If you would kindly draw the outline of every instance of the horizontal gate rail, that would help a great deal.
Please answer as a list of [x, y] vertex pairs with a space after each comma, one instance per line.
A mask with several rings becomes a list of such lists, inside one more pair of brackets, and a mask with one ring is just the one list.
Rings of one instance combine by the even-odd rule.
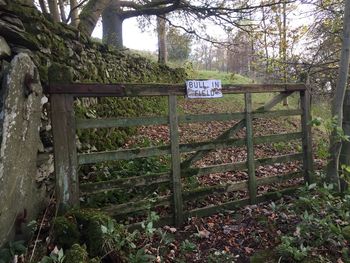
[[[162, 125], [169, 124], [168, 117], [140, 117], [136, 118], [125, 118], [93, 119], [76, 119], [76, 125], [77, 129], [105, 128], [129, 127], [138, 126]], [[235, 113], [226, 113], [212, 114], [190, 115], [179, 115], [179, 123], [194, 123], [198, 122], [221, 121], [240, 120], [245, 117], [245, 112], [239, 112]], [[275, 111], [253, 112], [252, 113], [253, 118], [266, 118], [286, 116], [290, 116], [301, 115], [302, 111], [299, 109], [294, 110], [281, 110]]]
[[[217, 205], [209, 206], [201, 208], [194, 209], [185, 214], [185, 215], [193, 217], [199, 216], [200, 217], [212, 215], [214, 213], [221, 212], [225, 210], [233, 210], [250, 204], [250, 198], [244, 198], [242, 199], [236, 200], [224, 203]], [[297, 189], [296, 187], [290, 187], [292, 188], [287, 188], [277, 192], [272, 192], [257, 196], [257, 202], [259, 203], [276, 199], [280, 199], [281, 195], [286, 195], [294, 193]]]
[[[149, 199], [137, 200], [117, 205], [112, 205], [103, 207], [104, 211], [114, 216], [120, 216], [144, 211], [148, 211], [150, 208], [154, 208], [158, 206], [167, 206], [171, 205], [172, 196], [161, 196], [153, 199], [153, 201], [147, 200]], [[220, 185], [200, 188], [189, 191], [183, 191], [183, 201], [195, 201], [204, 198], [210, 194], [227, 193], [243, 190], [247, 190], [248, 186], [248, 181], [244, 180], [239, 182], [233, 183], [228, 183], [225, 185]], [[262, 185], [267, 184], [278, 183], [289, 180], [303, 177], [303, 173], [298, 172], [282, 175], [259, 178], [257, 180], [257, 185]], [[232, 202], [228, 202], [220, 205], [201, 208], [203, 210], [210, 209], [217, 209], [216, 212], [223, 208], [223, 206], [233, 204]], [[240, 202], [246, 199], [241, 199], [237, 201]], [[194, 210], [189, 212], [192, 213], [198, 209]], [[283, 193], [283, 189], [281, 192]]]
[[135, 187], [148, 186], [158, 184], [170, 183], [170, 173], [159, 173], [157, 174], [153, 174], [138, 176], [131, 177], [104, 181], [92, 183], [85, 183], [80, 185], [81, 196], [82, 195], [102, 193], [108, 191], [112, 191]]
[[[87, 164], [103, 162], [107, 161], [126, 160], [148, 157], [164, 155], [171, 153], [169, 144], [164, 146], [137, 148], [114, 151], [101, 152], [81, 154], [78, 154], [78, 164]], [[179, 147], [181, 153], [193, 152], [195, 151], [208, 150], [228, 148], [233, 146], [237, 146], [237, 147], [245, 145], [245, 138], [241, 139], [232, 139], [220, 141], [209, 141], [186, 144], [180, 144]], [[271, 135], [255, 137], [253, 140], [255, 144], [272, 143], [293, 140], [302, 138], [302, 132], [294, 132], [296, 133], [291, 133]]]
[[[210, 194], [227, 193], [238, 191], [244, 191], [248, 190], [248, 180], [242, 180], [242, 181], [223, 184], [205, 187], [199, 187], [195, 189], [188, 191], [184, 191], [183, 195], [183, 199], [186, 201], [190, 200], [192, 201], [204, 198]], [[277, 183], [281, 183], [281, 182], [302, 177], [304, 175], [300, 172], [294, 172], [288, 174], [258, 178], [256, 180], [257, 186], [261, 185]]]
[[171, 205], [171, 202], [172, 196], [160, 196], [162, 197], [152, 198], [152, 201], [151, 201], [147, 199], [141, 200], [137, 200], [117, 205], [111, 205], [100, 208], [105, 212], [114, 216], [119, 216], [133, 213], [142, 211], [146, 211], [152, 208], [159, 206], [167, 206]]
[[[92, 183], [86, 183], [80, 184], [81, 195], [86, 195], [102, 193], [110, 191], [120, 190], [129, 187], [144, 187], [152, 185], [158, 185], [170, 182], [170, 173], [159, 173], [157, 174], [153, 174], [110, 180]], [[232, 171], [241, 171], [247, 169], [246, 162], [239, 162], [237, 163], [216, 165], [199, 168], [191, 168], [181, 171], [181, 177], [186, 178], [196, 176], [200, 176], [210, 174], [227, 172]], [[258, 166], [271, 165], [269, 164], [288, 162], [302, 160], [304, 154], [300, 153], [295, 154], [291, 154], [259, 159], [255, 160], [255, 165]], [[243, 187], [237, 190], [247, 190]]]
[[141, 117], [137, 118], [122, 118], [114, 119], [116, 118], [102, 119], [77, 119], [76, 121], [77, 125], [77, 129], [81, 129], [102, 128], [109, 128], [126, 127], [130, 127], [143, 125], [147, 126], [152, 125], [157, 125], [168, 124], [168, 117]]
[[[51, 94], [67, 94], [79, 97], [100, 97], [104, 96], [109, 97], [130, 97], [153, 96], [184, 95], [186, 95], [186, 88], [184, 84], [132, 84], [128, 83], [122, 84], [109, 84], [79, 83], [72, 83], [70, 84], [51, 84], [48, 88], [47, 92]], [[232, 85], [230, 84], [222, 85], [222, 92], [225, 94], [259, 93], [276, 92], [303, 91], [307, 89], [304, 83], [288, 83], [286, 84], [238, 84]]]
[[[246, 170], [247, 168], [246, 162], [238, 162], [236, 163], [224, 164], [208, 166], [199, 168], [188, 168], [182, 171], [182, 177], [186, 178], [189, 177], [207, 175], [207, 174], [222, 173], [232, 171], [239, 171]], [[270, 165], [270, 164], [287, 162], [302, 160], [304, 155], [301, 153], [296, 154], [291, 154], [271, 157], [267, 158], [257, 159], [255, 161], [255, 166], [259, 166]]]
[[170, 154], [170, 146], [166, 145], [167, 146], [150, 147], [129, 149], [114, 151], [98, 152], [82, 154], [78, 154], [78, 164], [89, 164], [109, 161], [124, 160], [132, 160], [130, 159], [149, 157]]
[[276, 183], [280, 183], [284, 181], [289, 180], [300, 178], [304, 177], [303, 176], [303, 174], [300, 170], [299, 172], [294, 172], [286, 174], [279, 175], [266, 177], [261, 178], [257, 179], [257, 185], [264, 185]]

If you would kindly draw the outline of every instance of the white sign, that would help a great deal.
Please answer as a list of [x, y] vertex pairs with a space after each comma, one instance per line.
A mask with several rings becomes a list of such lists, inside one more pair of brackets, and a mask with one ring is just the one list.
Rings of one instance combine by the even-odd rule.
[[219, 98], [223, 96], [222, 91], [221, 80], [188, 80], [187, 82], [186, 80], [187, 93], [187, 97], [190, 98]]

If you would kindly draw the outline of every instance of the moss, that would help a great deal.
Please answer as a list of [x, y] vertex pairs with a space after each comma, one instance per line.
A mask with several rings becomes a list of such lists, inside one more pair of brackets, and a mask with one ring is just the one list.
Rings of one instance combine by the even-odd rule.
[[260, 263], [262, 262], [267, 263], [271, 263], [278, 262], [278, 256], [277, 258], [273, 250], [262, 250], [254, 253], [254, 255], [250, 257], [250, 263]]
[[350, 242], [350, 226], [346, 226], [342, 229], [342, 233], [345, 239], [349, 242]]
[[87, 245], [87, 250], [90, 256], [90, 257], [94, 257], [102, 255], [102, 249], [104, 242], [101, 226], [106, 224], [106, 223], [110, 218], [105, 214], [95, 210], [87, 209], [81, 209], [72, 212], [71, 214], [76, 218], [76, 220], [80, 227], [81, 235], [81, 242]]
[[89, 262], [89, 259], [87, 251], [85, 246], [81, 246], [78, 244], [73, 244], [71, 248], [67, 251], [65, 256], [64, 263], [85, 263]]
[[79, 243], [80, 239], [80, 234], [78, 228], [77, 222], [76, 222], [74, 217], [72, 217], [60, 216], [55, 219], [54, 224], [54, 236], [57, 243], [65, 249], [69, 248], [75, 243]]

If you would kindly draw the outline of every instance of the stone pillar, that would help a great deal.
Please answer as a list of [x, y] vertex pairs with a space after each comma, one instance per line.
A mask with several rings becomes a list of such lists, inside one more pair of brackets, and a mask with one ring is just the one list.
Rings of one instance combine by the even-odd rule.
[[0, 148], [0, 246], [13, 237], [15, 233], [21, 234], [21, 221], [17, 220], [24, 216], [28, 221], [36, 218], [41, 200], [39, 191], [36, 185], [37, 161], [38, 145], [40, 144], [39, 131], [41, 123], [41, 117], [42, 107], [41, 103], [42, 95], [42, 89], [36, 67], [30, 58], [27, 54], [21, 53], [14, 57], [4, 78], [0, 92], [0, 139], [1, 143]]

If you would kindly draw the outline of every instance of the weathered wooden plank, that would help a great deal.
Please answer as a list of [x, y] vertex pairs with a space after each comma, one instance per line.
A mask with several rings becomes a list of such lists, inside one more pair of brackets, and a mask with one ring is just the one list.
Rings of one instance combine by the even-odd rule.
[[202, 217], [209, 216], [215, 213], [222, 212], [225, 210], [234, 210], [239, 208], [250, 204], [250, 199], [248, 198], [243, 198], [245, 199], [241, 199], [232, 201], [217, 205], [206, 206], [206, 207], [194, 209], [190, 211], [188, 213], [190, 217]]
[[289, 133], [272, 135], [271, 135], [255, 137], [253, 139], [253, 143], [255, 144], [272, 143], [284, 141], [297, 140], [302, 138], [302, 132], [297, 132], [293, 133]]
[[268, 102], [264, 105], [256, 110], [257, 111], [267, 111], [269, 110], [282, 101], [288, 97], [292, 94], [294, 93], [292, 92], [281, 92], [274, 97]]
[[301, 122], [303, 138], [302, 139], [302, 146], [304, 155], [303, 162], [304, 177], [306, 182], [310, 183], [314, 182], [313, 173], [313, 164], [312, 149], [311, 126], [310, 122], [311, 120], [311, 114], [310, 103], [311, 103], [309, 91], [305, 90], [300, 92], [301, 107], [302, 111]]
[[271, 157], [267, 158], [263, 158], [255, 160], [255, 166], [262, 166], [277, 163], [289, 162], [294, 161], [302, 160], [303, 156], [303, 153], [294, 153], [296, 154], [291, 154], [276, 156]]
[[163, 155], [170, 154], [170, 148], [167, 144], [166, 146], [151, 147], [139, 148], [128, 149], [115, 151], [111, 151], [99, 152], [80, 154], [78, 156], [78, 164], [88, 164], [108, 161], [123, 160], [128, 160], [138, 158], [149, 157]]
[[212, 186], [202, 187], [186, 191], [184, 191], [183, 196], [184, 201], [190, 200], [194, 200], [205, 197], [206, 196], [211, 194], [215, 194], [232, 192], [242, 190], [246, 190], [248, 186], [248, 182], [244, 180], [239, 182], [229, 183], [222, 185], [221, 184]]
[[[216, 165], [209, 166], [198, 168], [189, 168], [182, 170], [182, 177], [187, 178], [185, 177], [199, 176], [209, 174], [218, 173], [222, 173], [230, 171], [239, 171], [247, 169], [246, 162], [239, 162], [235, 163], [231, 163]], [[302, 160], [304, 154], [300, 153], [295, 154], [290, 154], [266, 158], [256, 159], [255, 162], [255, 166], [262, 166], [277, 163], [289, 162], [291, 161]]]
[[148, 186], [156, 184], [161, 184], [170, 182], [170, 173], [160, 173], [158, 174], [152, 174], [140, 176], [136, 176], [127, 178], [123, 178], [92, 183], [80, 184], [81, 195], [91, 194], [95, 194], [103, 192], [131, 188], [135, 187]]
[[[167, 96], [172, 94], [175, 95], [186, 95], [186, 89], [184, 84], [137, 84], [125, 83], [107, 84], [85, 83], [75, 83], [73, 84], [51, 84], [46, 91], [50, 94], [70, 94], [75, 96], [88, 97], [96, 97], [107, 96], [122, 97], [145, 96]], [[279, 92], [284, 92], [305, 90], [305, 84], [286, 83], [288, 84], [231, 84], [223, 85], [222, 90], [223, 94], [254, 93]]]
[[[218, 205], [195, 209], [190, 211], [185, 211], [184, 214], [185, 217], [202, 217], [209, 216], [215, 213], [220, 212], [227, 210], [232, 210], [237, 209], [244, 206], [249, 205], [249, 198], [246, 198], [237, 200]], [[257, 202], [265, 202], [279, 199], [284, 195], [290, 195], [295, 193], [300, 187], [292, 187], [280, 191], [272, 192], [263, 195], [257, 196]], [[157, 227], [161, 227], [165, 225], [172, 225], [172, 217], [162, 217], [156, 224]], [[139, 229], [142, 222], [141, 222], [130, 225], [130, 229]]]
[[[291, 95], [294, 92], [284, 92], [279, 94], [274, 97], [264, 105], [263, 106], [258, 108], [255, 112], [259, 112], [268, 111], [283, 100], [285, 98]], [[227, 139], [237, 134], [245, 125], [245, 119], [243, 119], [237, 123], [226, 131], [216, 138], [216, 140], [222, 140]], [[197, 152], [182, 162], [181, 166], [185, 168], [188, 168], [194, 162], [199, 160], [211, 151], [212, 150], [202, 150]]]
[[57, 94], [50, 97], [51, 105], [51, 116], [53, 129], [54, 149], [54, 160], [56, 180], [56, 192], [57, 200], [63, 210], [69, 207], [79, 205], [79, 184], [77, 172], [77, 159], [75, 141], [75, 123], [73, 105], [73, 97], [68, 95], [59, 95]]
[[115, 205], [111, 205], [103, 207], [101, 209], [108, 214], [112, 216], [119, 216], [137, 212], [141, 211], [145, 211], [158, 206], [169, 206], [171, 203], [171, 196], [162, 196], [157, 198], [153, 198], [152, 200], [148, 199], [138, 200], [121, 204]]
[[288, 174], [272, 176], [260, 178], [257, 179], [257, 185], [266, 185], [274, 183], [279, 183], [288, 180], [299, 178], [303, 176], [303, 174], [299, 172], [294, 172], [292, 173], [288, 173]]
[[[168, 117], [139, 117], [135, 118], [122, 118], [92, 119], [76, 119], [76, 129], [107, 128], [126, 127], [139, 126], [161, 125], [168, 124]], [[194, 123], [199, 122], [220, 121], [239, 120], [245, 117], [244, 112], [239, 112], [235, 113], [221, 113], [211, 114], [189, 115], [182, 115], [178, 116], [179, 122], [182, 123]], [[288, 116], [301, 115], [302, 111], [300, 109], [296, 110], [282, 110], [276, 111], [256, 112], [252, 112], [252, 116], [255, 118], [267, 118], [284, 116]]]
[[180, 226], [183, 222], [184, 217], [183, 216], [183, 205], [182, 192], [181, 175], [181, 171], [180, 162], [181, 164], [180, 156], [179, 139], [178, 124], [177, 103], [177, 99], [175, 95], [170, 95], [168, 100], [169, 108], [170, 137], [171, 141], [171, 161], [172, 173], [173, 195], [173, 207], [174, 221], [176, 226]]
[[[225, 210], [233, 210], [250, 204], [250, 198], [243, 198], [245, 199], [241, 199], [228, 202], [222, 204], [209, 206], [192, 210], [188, 212], [188, 216], [195, 217], [202, 217], [211, 215], [215, 213], [221, 212]], [[287, 188], [280, 191], [272, 192], [262, 195], [257, 196], [257, 202], [259, 203], [267, 201], [279, 199], [282, 195], [288, 195], [293, 193], [299, 188], [297, 187], [290, 187], [292, 188]]]
[[221, 149], [230, 147], [235, 146], [242, 146], [246, 143], [244, 139], [227, 139], [229, 140], [215, 141], [208, 141], [191, 143], [185, 144], [181, 144], [180, 147], [180, 152], [183, 153], [197, 151], [204, 150]]
[[[170, 173], [161, 173], [159, 174], [152, 174], [148, 175], [131, 177], [92, 183], [80, 184], [80, 190], [82, 195], [95, 194], [108, 191], [112, 191], [121, 189], [125, 189], [129, 187], [139, 187], [170, 182]], [[225, 172], [234, 170], [238, 171], [247, 169], [246, 162], [239, 162], [237, 163], [232, 163], [219, 165], [215, 165], [201, 168], [190, 168], [181, 172], [182, 177], [199, 176], [208, 174]], [[260, 159], [255, 160], [255, 166], [261, 165], [261, 166], [270, 164], [286, 162], [298, 160], [302, 160], [303, 156], [302, 152], [297, 154], [291, 154]], [[247, 186], [247, 182], [245, 180], [244, 182], [236, 184], [214, 186], [212, 191], [219, 192], [226, 192], [240, 190], [237, 188]], [[200, 195], [210, 194], [210, 187], [206, 187], [202, 189], [200, 188], [193, 190]], [[190, 191], [183, 194], [185, 199], [188, 200], [188, 196]], [[257, 179], [259, 186], [261, 181], [270, 180], [271, 179]], [[284, 176], [277, 176], [282, 178], [280, 180], [286, 180]], [[270, 182], [266, 181], [266, 184]]]
[[252, 112], [252, 117], [255, 118], [272, 118], [284, 116], [290, 116], [301, 115], [302, 113], [303, 112], [299, 109], [295, 109], [297, 110], [284, 110], [268, 111], [264, 111], [258, 112], [256, 111]]
[[239, 120], [243, 118], [244, 118], [244, 113], [240, 112], [235, 112], [237, 113], [222, 113], [208, 114], [188, 115], [180, 115], [179, 118], [179, 122], [182, 123], [193, 123], [200, 122], [219, 121]]
[[[163, 146], [128, 149], [115, 151], [98, 152], [81, 154], [78, 155], [78, 164], [87, 164], [103, 162], [107, 161], [124, 160], [128, 160], [138, 158], [157, 156], [169, 154], [171, 153], [171, 148], [167, 145]], [[180, 144], [179, 147], [180, 152], [182, 153], [205, 150], [221, 149], [230, 147], [235, 146], [239, 147], [245, 145], [245, 139], [228, 139], [230, 140], [200, 142], [187, 144]], [[256, 144], [267, 143], [271, 143], [299, 139], [303, 136], [301, 132], [297, 132], [295, 133], [290, 133], [255, 137], [253, 141]]]
[[[228, 148], [234, 146], [239, 147], [245, 145], [246, 141], [245, 139], [230, 139], [226, 140], [217, 141], [219, 140], [201, 142], [186, 144], [180, 144], [180, 152], [183, 153], [195, 151], [200, 151], [218, 149]], [[300, 139], [302, 138], [302, 132], [296, 132], [294, 133], [290, 133], [270, 135], [255, 137], [253, 139], [254, 144], [271, 143]]]
[[166, 117], [139, 117], [137, 118], [123, 118], [115, 119], [117, 118], [101, 119], [77, 119], [76, 122], [77, 129], [103, 128], [126, 127], [145, 125], [145, 126], [152, 125], [157, 125], [168, 124], [168, 118]]
[[253, 133], [252, 114], [251, 116], [252, 108], [252, 102], [251, 93], [246, 93], [245, 96], [245, 105], [246, 109], [245, 110], [246, 114], [245, 118], [246, 122], [246, 135], [247, 157], [248, 179], [248, 189], [250, 198], [250, 202], [251, 204], [255, 204], [257, 202], [256, 198], [257, 194], [257, 189], [255, 173], [254, 151], [253, 138]]
[[231, 163], [216, 165], [209, 166], [198, 168], [189, 168], [182, 170], [181, 174], [183, 178], [195, 176], [199, 176], [208, 174], [221, 173], [222, 173], [235, 170], [236, 171], [245, 170], [246, 168], [246, 162], [238, 162], [236, 163]]
[[[245, 190], [249, 187], [247, 180], [243, 180], [238, 182], [222, 184], [214, 185], [215, 186], [199, 187], [192, 190], [184, 191], [183, 196], [184, 201], [191, 200], [195, 200], [203, 198], [209, 195], [214, 194], [227, 193], [236, 191]], [[261, 185], [266, 185], [274, 183], [280, 183], [289, 180], [299, 178], [303, 176], [301, 172], [292, 173], [281, 175], [265, 177], [256, 179], [256, 186]]]

